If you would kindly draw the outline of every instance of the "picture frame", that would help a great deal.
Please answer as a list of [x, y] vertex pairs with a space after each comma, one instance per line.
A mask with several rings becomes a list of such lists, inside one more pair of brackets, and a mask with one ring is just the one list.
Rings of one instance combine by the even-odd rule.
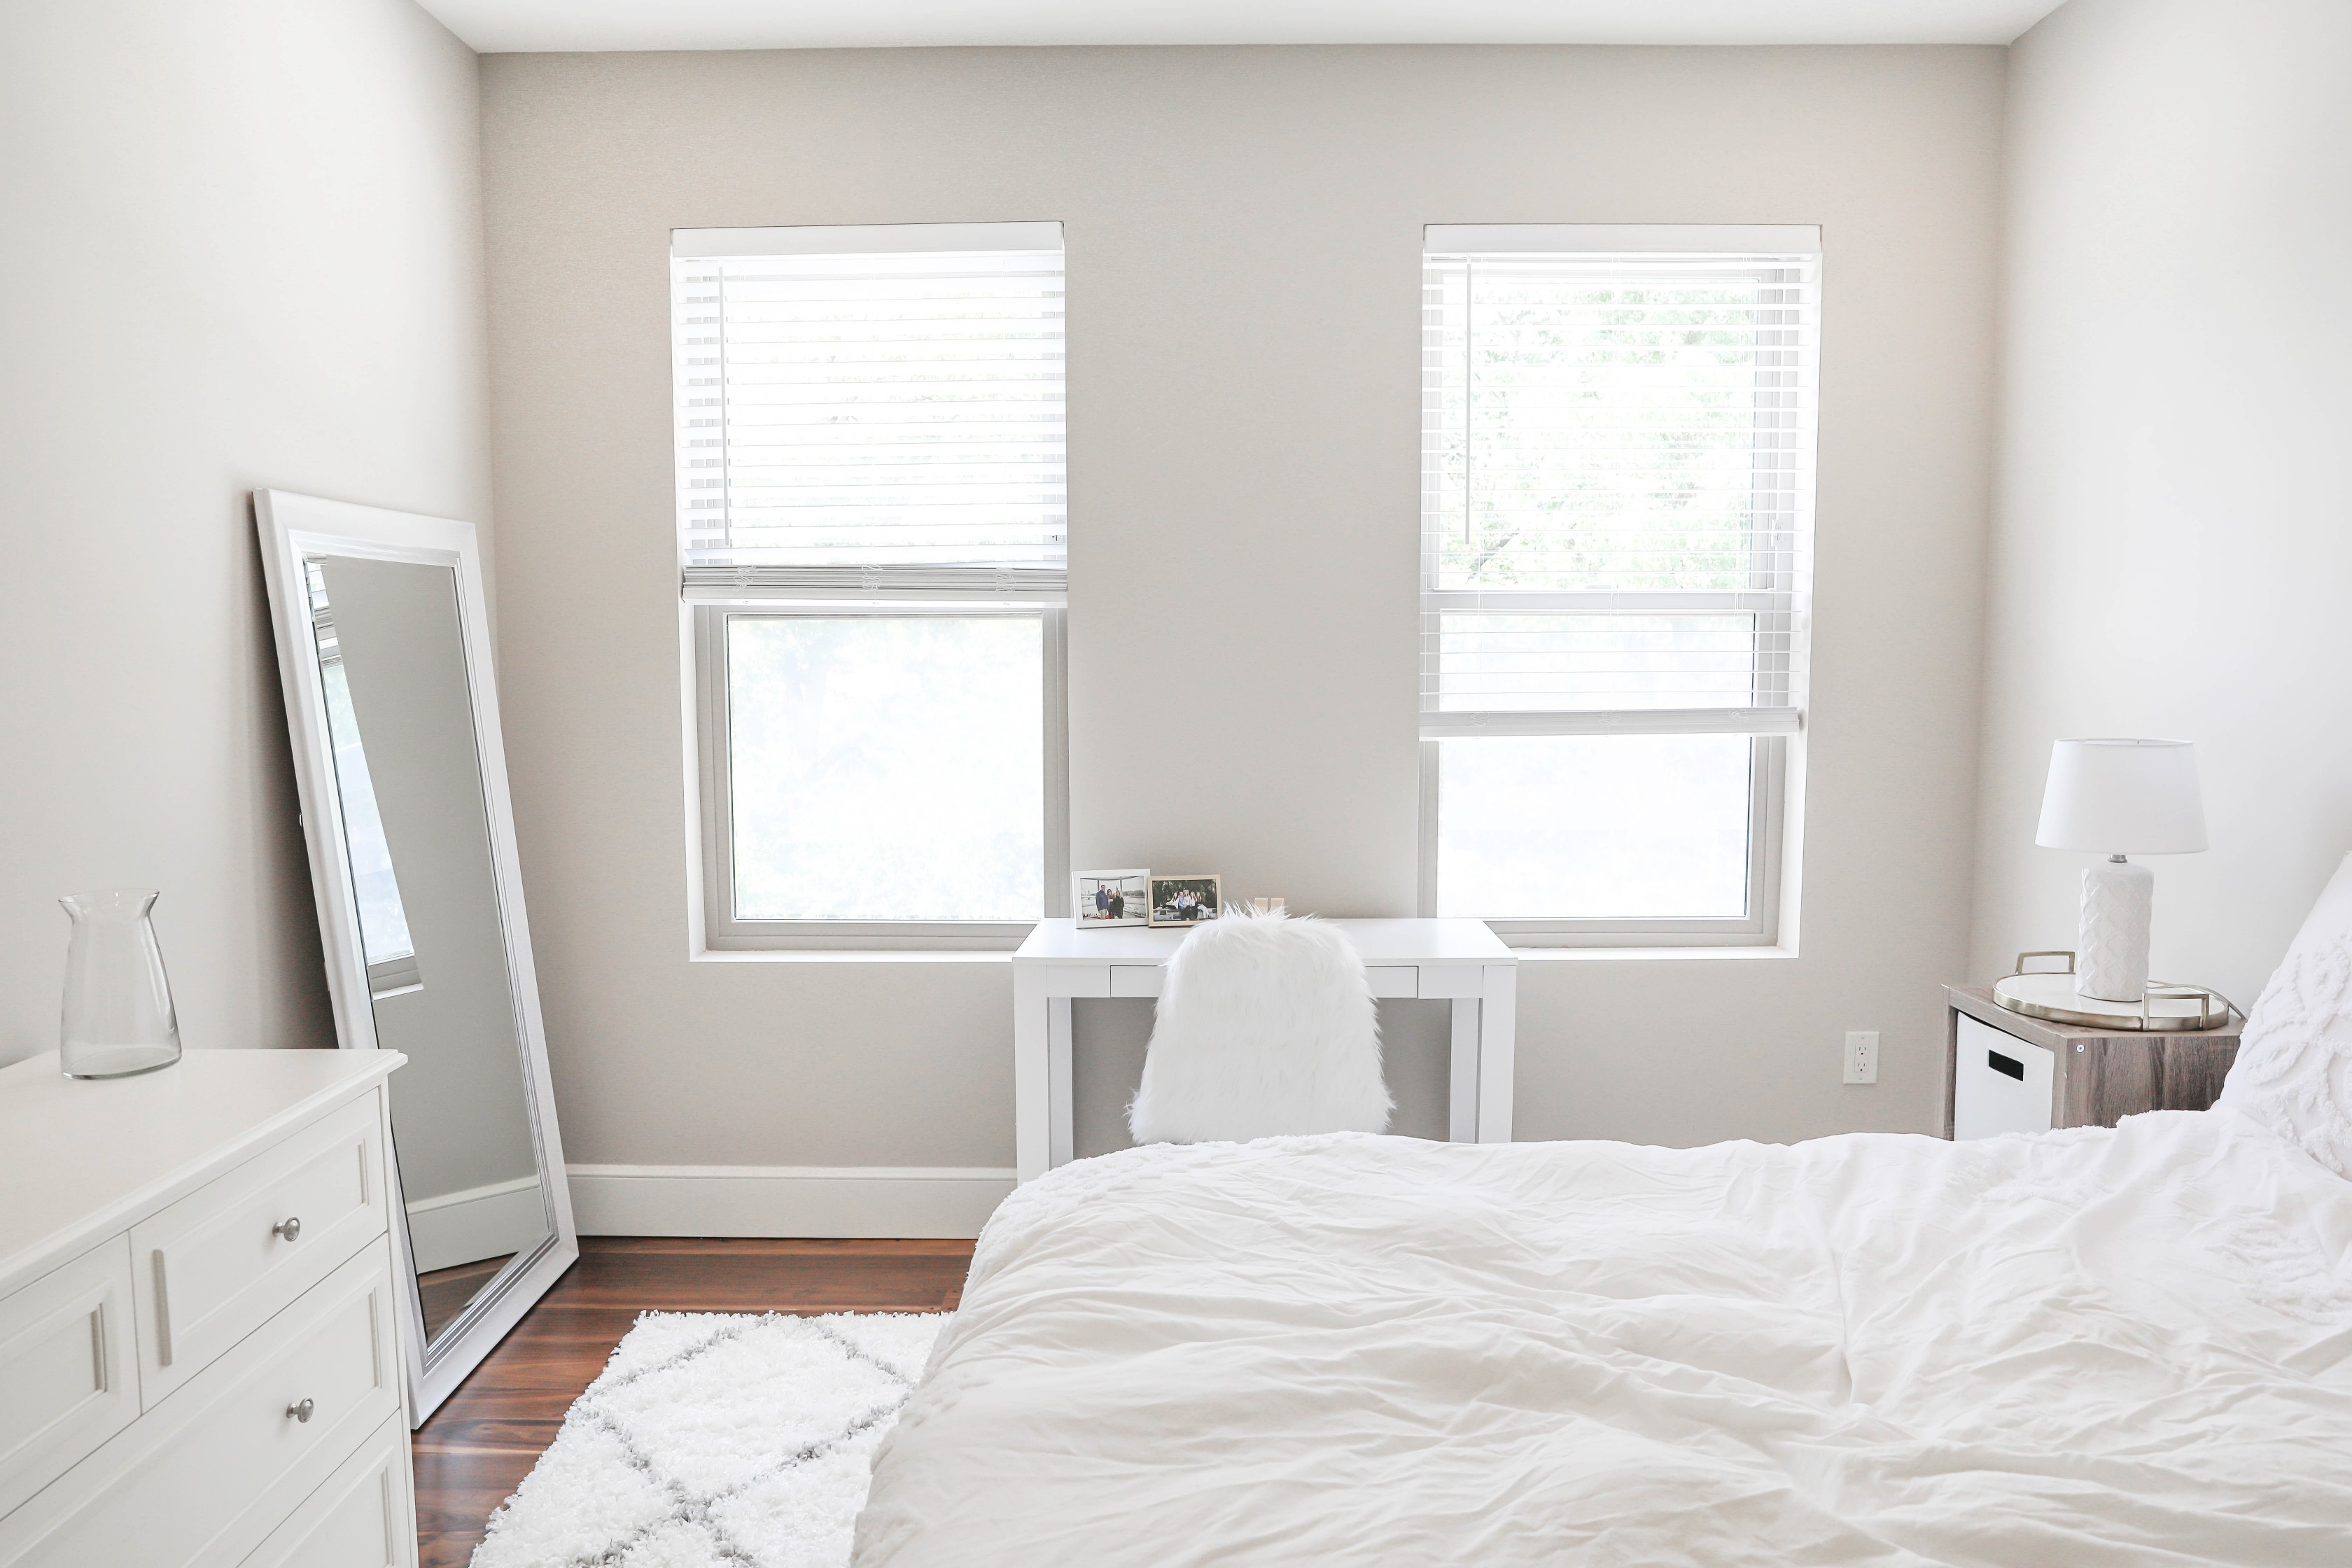
[[1223, 914], [1220, 879], [1216, 874], [1151, 874], [1148, 879], [1148, 924], [1154, 928], [1183, 927], [1213, 921]]
[[1081, 930], [1147, 925], [1150, 874], [1148, 868], [1081, 871], [1075, 875], [1072, 908], [1075, 929]]

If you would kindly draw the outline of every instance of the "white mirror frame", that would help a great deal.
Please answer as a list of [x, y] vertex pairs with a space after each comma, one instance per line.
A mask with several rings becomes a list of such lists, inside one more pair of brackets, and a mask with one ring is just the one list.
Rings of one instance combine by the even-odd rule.
[[550, 1234], [540, 1247], [511, 1260], [429, 1346], [426, 1341], [403, 1194], [392, 1194], [393, 1226], [409, 1331], [404, 1336], [412, 1426], [420, 1426], [579, 1257], [579, 1247], [560, 1142], [517, 853], [475, 528], [465, 522], [264, 489], [254, 501], [338, 1040], [347, 1049], [378, 1049], [308, 595], [304, 556], [321, 553], [455, 568], [460, 627], [525, 1090]]

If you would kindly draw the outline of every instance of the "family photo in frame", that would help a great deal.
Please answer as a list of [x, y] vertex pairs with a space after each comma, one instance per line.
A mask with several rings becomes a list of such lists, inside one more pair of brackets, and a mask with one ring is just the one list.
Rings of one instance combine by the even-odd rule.
[[1159, 927], [1191, 925], [1217, 919], [1222, 911], [1219, 877], [1211, 873], [1149, 877], [1149, 926]]
[[1145, 868], [1080, 872], [1074, 880], [1073, 918], [1077, 929], [1147, 925], [1150, 872]]
[[1161, 928], [1189, 926], [1216, 920], [1223, 913], [1220, 877], [1215, 874], [1154, 875], [1146, 868], [1077, 872], [1073, 879], [1073, 925], [1079, 930], [1137, 926]]

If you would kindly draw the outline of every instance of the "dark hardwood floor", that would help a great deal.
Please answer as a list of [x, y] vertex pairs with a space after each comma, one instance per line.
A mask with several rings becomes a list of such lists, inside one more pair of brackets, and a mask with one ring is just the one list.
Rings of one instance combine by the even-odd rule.
[[422, 1568], [465, 1568], [491, 1512], [512, 1492], [555, 1435], [568, 1407], [593, 1380], [640, 1311], [908, 1311], [952, 1310], [958, 1305], [971, 1251], [971, 1241], [698, 1239], [583, 1237], [581, 1259], [413, 1437]]
[[513, 1257], [512, 1253], [418, 1275], [418, 1285], [425, 1336], [428, 1342], [438, 1336], [441, 1330], [458, 1316], [482, 1286], [489, 1282]]

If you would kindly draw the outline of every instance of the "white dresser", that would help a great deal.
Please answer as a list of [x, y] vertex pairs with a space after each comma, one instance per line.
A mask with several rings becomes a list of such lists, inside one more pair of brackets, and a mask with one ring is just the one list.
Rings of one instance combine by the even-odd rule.
[[62, 1078], [53, 1053], [0, 1069], [0, 1568], [412, 1568], [416, 1555], [400, 1302], [387, 1220], [391, 1188], [385, 1078], [405, 1059], [396, 1052], [192, 1050], [175, 1066], [140, 1077], [88, 1083]]

